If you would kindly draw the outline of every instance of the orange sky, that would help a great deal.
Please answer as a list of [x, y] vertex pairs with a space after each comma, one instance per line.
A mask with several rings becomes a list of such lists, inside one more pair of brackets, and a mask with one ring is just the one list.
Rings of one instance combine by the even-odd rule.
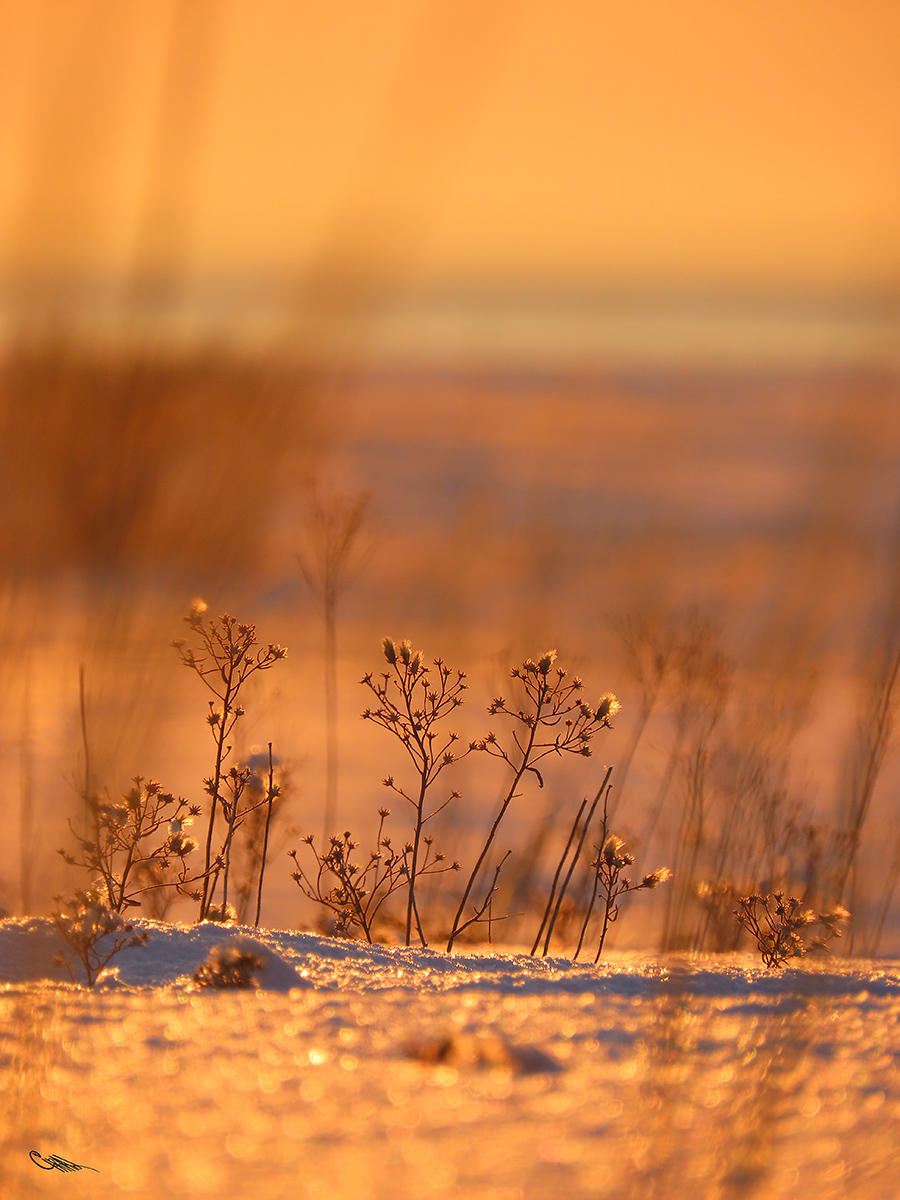
[[900, 272], [900, 7], [895, 0], [677, 0], [440, 0], [28, 0], [1, 0], [0, 273], [128, 275], [135, 270], [191, 277], [292, 277], [319, 295], [343, 275], [439, 284], [861, 292], [894, 291]]

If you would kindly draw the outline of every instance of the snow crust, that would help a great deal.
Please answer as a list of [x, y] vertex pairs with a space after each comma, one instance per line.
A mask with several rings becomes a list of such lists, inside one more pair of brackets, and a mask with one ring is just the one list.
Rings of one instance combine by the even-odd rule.
[[[59, 1194], [62, 1175], [35, 1167], [27, 1153], [55, 1154], [98, 1171], [66, 1174], [66, 1195], [360, 1198], [474, 1197], [478, 1200], [775, 1197], [880, 1200], [900, 1195], [900, 1075], [900, 963], [807, 959], [799, 969], [766, 973], [749, 955], [661, 957], [614, 952], [597, 967], [483, 947], [454, 954], [337, 941], [309, 933], [133, 922], [150, 940], [118, 954], [95, 991], [76, 986], [50, 961], [60, 947], [51, 921], [31, 919], [0, 921], [0, 1087], [8, 1101], [0, 1110], [4, 1198]], [[238, 940], [263, 960], [257, 987], [246, 991], [199, 990], [190, 977], [214, 946]]]

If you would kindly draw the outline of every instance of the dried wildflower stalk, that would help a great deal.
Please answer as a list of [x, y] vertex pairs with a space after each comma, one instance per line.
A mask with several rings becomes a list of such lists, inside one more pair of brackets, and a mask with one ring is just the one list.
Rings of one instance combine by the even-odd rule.
[[502, 760], [512, 772], [512, 779], [463, 892], [448, 940], [447, 951], [452, 951], [454, 941], [464, 926], [463, 918], [470, 896], [500, 825], [526, 772], [533, 774], [542, 788], [544, 780], [536, 765], [550, 755], [576, 754], [591, 757], [590, 741], [599, 729], [609, 726], [609, 720], [621, 708], [616, 697], [610, 694], [603, 696], [595, 710], [579, 697], [584, 685], [578, 676], [570, 678], [564, 669], [550, 670], [558, 655], [551, 649], [535, 662], [530, 659], [510, 671], [510, 677], [521, 682], [527, 700], [523, 709], [509, 710], [503, 697], [496, 698], [489, 707], [489, 714], [507, 716], [513, 723], [511, 743], [504, 746], [493, 732], [470, 747]]
[[[275, 783], [275, 760], [269, 743], [268, 755], [256, 753], [224, 774], [223, 783], [226, 793], [226, 805], [223, 811], [226, 824], [226, 836], [220, 855], [214, 866], [213, 880], [219, 871], [223, 879], [223, 897], [220, 909], [235, 911], [237, 920], [244, 925], [250, 916], [252, 893], [256, 889], [256, 924], [259, 924], [265, 865], [273, 816], [281, 815], [282, 787]], [[207, 919], [217, 919], [212, 916], [215, 905], [208, 908]], [[243, 829], [243, 835], [237, 839], [236, 834]]]
[[[785, 898], [783, 891], [763, 895], [754, 894], [741, 898], [738, 909], [734, 913], [736, 919], [754, 938], [765, 965], [768, 969], [780, 967], [793, 957], [803, 957], [811, 950], [827, 950], [828, 941], [842, 936], [841, 927], [851, 916], [841, 905], [817, 914], [813, 909], [803, 907], [801, 901], [794, 897]], [[818, 923], [824, 931], [813, 939], [808, 946], [804, 940], [804, 932]]]
[[[546, 929], [542, 958], [547, 956], [553, 933], [568, 887], [580, 857], [588, 831], [600, 799], [604, 798], [603, 819], [603, 838], [607, 829], [610, 788], [609, 782], [613, 767], [607, 767], [604, 778], [582, 824], [581, 819], [588, 800], [583, 800], [556, 870], [542, 921], [530, 953], [535, 954], [542, 935]], [[562, 868], [577, 835], [578, 840], [566, 874], [560, 887]]]
[[[353, 858], [358, 845], [349, 832], [331, 838], [329, 849], [321, 855], [316, 847], [314, 835], [310, 834], [303, 839], [313, 855], [316, 866], [315, 873], [304, 871], [296, 850], [288, 851], [296, 866], [292, 877], [306, 896], [335, 914], [335, 936], [350, 937], [358, 929], [369, 943], [373, 942], [375, 922], [383, 905], [394, 893], [409, 886], [413, 845], [407, 842], [399, 851], [393, 847], [391, 838], [384, 834], [384, 824], [391, 810], [383, 808], [378, 811], [380, 819], [373, 850], [364, 866], [357, 865]], [[433, 850], [433, 838], [423, 836], [424, 853], [417, 867], [417, 878], [457, 869], [459, 864], [446, 864], [444, 855]]]
[[508, 849], [495, 867], [491, 883], [483, 897], [480, 903], [472, 906], [472, 915], [457, 925], [453, 937], [457, 938], [470, 927], [476, 924], [483, 923], [487, 925], [488, 943], [492, 943], [493, 924], [497, 921], [507, 920], [509, 916], [497, 917], [493, 916], [493, 899], [497, 892], [499, 877], [503, 867], [512, 852]]
[[[281, 796], [281, 788], [274, 784], [274, 762], [271, 742], [268, 742], [268, 783], [266, 791], [266, 813], [264, 821], [264, 835], [259, 860], [258, 889], [255, 922], [255, 926], [259, 927], [264, 877], [274, 801]], [[257, 844], [257, 839], [252, 839], [252, 844]]]
[[[227, 613], [216, 619], [203, 618], [208, 606], [198, 599], [185, 618], [197, 643], [196, 649], [190, 646], [187, 639], [179, 639], [171, 644], [180, 652], [184, 664], [195, 672], [215, 698], [209, 701], [207, 718], [216, 748], [213, 774], [203, 782], [211, 801], [205, 851], [205, 872], [198, 919], [205, 920], [220, 872], [226, 871], [226, 888], [230, 850], [242, 784], [237, 774], [229, 774], [224, 764], [232, 749], [229, 739], [244, 710], [238, 702], [243, 685], [256, 672], [269, 669], [286, 656], [286, 649], [272, 642], [262, 647], [258, 641], [255, 625], [240, 623]], [[224, 856], [212, 861], [213, 833], [218, 806], [229, 822]]]
[[[123, 948], [145, 944], [149, 938], [148, 933], [133, 933], [133, 926], [125, 921], [121, 915], [103, 901], [101, 887], [95, 886], [85, 890], [77, 890], [72, 898], [55, 897], [58, 907], [53, 916], [54, 923], [68, 948], [84, 969], [87, 985], [93, 988], [99, 971]], [[65, 966], [73, 983], [77, 982], [66, 951], [53, 957], [54, 964]], [[112, 943], [106, 942], [102, 950], [97, 947], [108, 937], [116, 934], [127, 935], [114, 938]]]
[[[118, 804], [107, 802], [94, 793], [85, 796], [91, 833], [82, 837], [69, 820], [69, 828], [79, 842], [79, 852], [75, 856], [62, 849], [58, 851], [69, 865], [78, 866], [97, 876], [109, 908], [118, 914], [127, 907], [141, 905], [134, 897], [162, 888], [182, 889], [201, 877], [190, 876], [186, 858], [199, 844], [183, 832], [200, 812], [199, 806], [189, 805], [185, 799], [163, 791], [157, 782], [137, 776]], [[166, 831], [153, 849], [147, 849], [147, 843], [165, 827]]]
[[233, 765], [223, 776], [223, 783], [225, 795], [222, 801], [223, 815], [226, 823], [227, 831], [223, 851], [223, 891], [222, 904], [225, 909], [228, 905], [228, 888], [231, 865], [231, 856], [234, 833], [243, 821], [239, 818], [240, 804], [245, 789], [251, 777], [251, 769], [245, 765], [237, 766]]
[[624, 850], [625, 840], [610, 832], [598, 848], [598, 855], [594, 864], [595, 872], [592, 894], [584, 920], [574, 959], [578, 959], [598, 896], [601, 900], [601, 928], [598, 948], [594, 961], [599, 962], [610, 925], [618, 919], [621, 899], [627, 894], [642, 890], [652, 889], [671, 878], [672, 872], [666, 867], [661, 867], [645, 875], [636, 882], [621, 873], [634, 864], [634, 856]]
[[[455, 789], [433, 809], [428, 801], [429, 794], [446, 768], [465, 757], [475, 748], [473, 743], [462, 753], [455, 749], [459, 734], [438, 730], [443, 721], [463, 703], [462, 694], [467, 688], [465, 672], [452, 672], [441, 659], [434, 659], [435, 678], [425, 665], [421, 651], [413, 652], [409, 640], [396, 643], [387, 637], [382, 640], [382, 650], [390, 669], [376, 678], [367, 673], [361, 681], [374, 695], [377, 707], [363, 710], [362, 719], [372, 721], [394, 735], [402, 744], [413, 766], [416, 778], [415, 786], [408, 793], [390, 775], [383, 780], [384, 785], [410, 804], [414, 810], [414, 829], [408, 865], [408, 890], [405, 944], [410, 945], [413, 918], [423, 947], [426, 941], [416, 903], [416, 885], [422, 870], [420, 857], [425, 825], [461, 794]], [[457, 863], [446, 869], [458, 869]]]

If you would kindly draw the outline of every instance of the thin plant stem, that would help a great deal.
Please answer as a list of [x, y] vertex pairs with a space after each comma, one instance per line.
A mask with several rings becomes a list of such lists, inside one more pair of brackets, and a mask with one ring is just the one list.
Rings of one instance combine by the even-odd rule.
[[471, 891], [495, 837], [498, 828], [516, 793], [517, 788], [527, 769], [531, 752], [540, 723], [543, 701], [547, 690], [544, 684], [537, 706], [534, 719], [531, 725], [528, 741], [522, 753], [522, 761], [516, 772], [508, 792], [492, 825], [481, 852], [471, 873], [455, 916], [447, 947], [448, 953], [452, 951], [454, 941], [459, 931], [459, 924]]
[[530, 954], [534, 956], [536, 952], [550, 915], [562, 869], [576, 835], [581, 817], [587, 804], [587, 796], [582, 801], [574, 822], [571, 829], [563, 852], [558, 862], [540, 926], [533, 944]]
[[205, 877], [199, 917], [200, 921], [205, 919], [212, 897], [212, 891], [209, 887], [209, 874], [211, 863], [211, 851], [217, 804], [221, 802], [219, 791], [221, 784], [223, 762], [225, 755], [225, 741], [228, 730], [228, 719], [231, 709], [231, 694], [234, 667], [231, 663], [225, 681], [222, 717], [218, 727], [216, 741], [216, 756], [214, 774], [210, 790], [211, 804], [205, 852]]
[[266, 864], [267, 850], [274, 795], [272, 743], [268, 742], [269, 771], [268, 778], [267, 811], [259, 879], [257, 903], [255, 922], [255, 927], [259, 928], [264, 873]]
[[[583, 945], [596, 901], [598, 893], [600, 876], [599, 869], [595, 873], [593, 882], [591, 898], [586, 913], [574, 955], [572, 961], [577, 961]], [[602, 822], [602, 829], [600, 843], [601, 849], [607, 838], [609, 817], [608, 808], [608, 790], [604, 800], [604, 806]]]
[[609, 766], [606, 771], [604, 779], [587, 815], [576, 850], [557, 898], [553, 914], [546, 933], [542, 956], [547, 957], [553, 932], [562, 902], [580, 856], [589, 827], [598, 803], [601, 798], [607, 791], [613, 767]]

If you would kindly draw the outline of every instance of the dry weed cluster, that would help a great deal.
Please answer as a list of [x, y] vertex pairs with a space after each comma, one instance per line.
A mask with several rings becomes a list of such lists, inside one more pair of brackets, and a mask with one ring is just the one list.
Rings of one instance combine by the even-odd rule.
[[[588, 944], [598, 962], [626, 899], [670, 881], [663, 921], [663, 948], [734, 948], [746, 930], [769, 968], [781, 966], [837, 937], [849, 914], [833, 897], [846, 883], [859, 832], [827, 835], [811, 823], [788, 790], [788, 752], [808, 701], [800, 693], [769, 704], [767, 713], [744, 709], [740, 739], [726, 719], [733, 696], [734, 669], [717, 644], [713, 627], [693, 614], [680, 625], [629, 621], [619, 627], [641, 698], [613, 797], [609, 766], [592, 802], [581, 801], [551, 881], [527, 860], [505, 892], [501, 877], [513, 849], [497, 847], [504, 818], [528, 785], [543, 790], [547, 768], [569, 756], [591, 760], [595, 736], [609, 728], [621, 705], [611, 692], [589, 703], [582, 680], [556, 664], [555, 650], [510, 669], [511, 697], [495, 696], [487, 713], [499, 723], [471, 741], [454, 728], [468, 688], [466, 673], [414, 650], [410, 641], [382, 640], [385, 669], [360, 681], [373, 701], [360, 715], [389, 734], [401, 752], [399, 769], [381, 780], [409, 816], [399, 837], [387, 831], [392, 809], [380, 807], [374, 843], [364, 854], [351, 831], [330, 832], [321, 851], [312, 833], [303, 838], [306, 851], [290, 850], [293, 879], [335, 936], [376, 940], [400, 933], [406, 945], [443, 941], [448, 951], [482, 925], [491, 941], [497, 924], [544, 912], [530, 952], [549, 954], [554, 938], [577, 958]], [[213, 769], [203, 783], [208, 798], [202, 863], [189, 864], [200, 843], [185, 832], [203, 809], [139, 777], [117, 805], [85, 790], [85, 828], [70, 824], [78, 850], [63, 857], [92, 876], [91, 889], [62, 905], [56, 923], [92, 981], [101, 964], [130, 941], [99, 942], [122, 930], [121, 911], [143, 904], [160, 915], [181, 896], [198, 902], [198, 920], [246, 921], [255, 896], [258, 922], [272, 821], [284, 805], [272, 750], [243, 762], [233, 759], [234, 731], [244, 712], [241, 695], [248, 678], [274, 667], [287, 652], [228, 614], [212, 620], [199, 600], [185, 617], [191, 634], [174, 643], [184, 663], [212, 694], [206, 716], [214, 747]], [[459, 763], [472, 755], [497, 764], [502, 779], [500, 797], [467, 869], [438, 849], [431, 826], [462, 794], [447, 781]], [[630, 836], [616, 813], [645, 730], [664, 703], [670, 703], [672, 740], [642, 833]], [[634, 875], [635, 849], [646, 855], [677, 799], [674, 863]], [[766, 889], [767, 881], [795, 879], [805, 866], [805, 900]], [[422, 884], [461, 872], [463, 881], [456, 892], [429, 888], [427, 912]], [[843, 850], [843, 875], [827, 872], [828, 835]], [[813, 896], [829, 887], [832, 905], [814, 904]], [[815, 924], [823, 931], [809, 943], [805, 933]]]

